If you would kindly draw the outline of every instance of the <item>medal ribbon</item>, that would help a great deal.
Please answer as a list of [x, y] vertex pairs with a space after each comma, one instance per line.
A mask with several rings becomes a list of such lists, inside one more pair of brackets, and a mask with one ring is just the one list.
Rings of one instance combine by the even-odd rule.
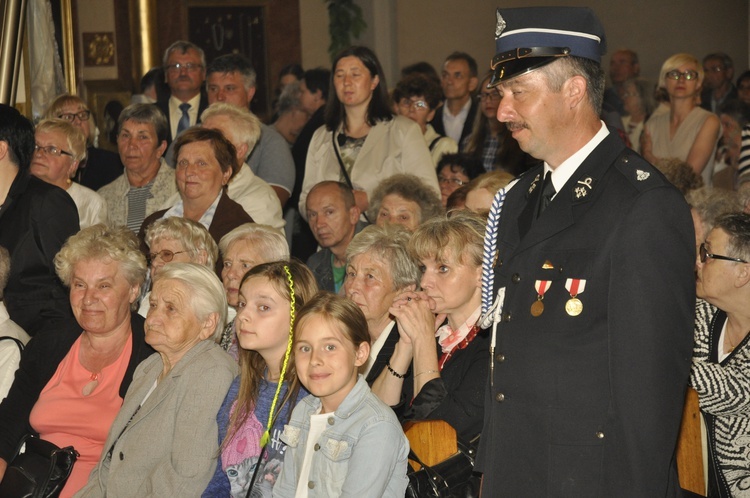
[[585, 288], [586, 283], [586, 279], [567, 279], [566, 282], [565, 287], [570, 293], [571, 297], [575, 297], [579, 294], [583, 293]]
[[540, 298], [543, 297], [546, 292], [551, 286], [551, 281], [537, 280], [535, 283], [535, 288]]

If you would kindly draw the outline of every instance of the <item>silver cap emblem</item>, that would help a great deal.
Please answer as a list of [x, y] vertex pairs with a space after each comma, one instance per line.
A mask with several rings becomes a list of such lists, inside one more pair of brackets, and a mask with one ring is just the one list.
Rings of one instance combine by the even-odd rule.
[[495, 35], [495, 39], [498, 39], [507, 26], [505, 21], [501, 15], [499, 9], [496, 12], [497, 21], [496, 26]]

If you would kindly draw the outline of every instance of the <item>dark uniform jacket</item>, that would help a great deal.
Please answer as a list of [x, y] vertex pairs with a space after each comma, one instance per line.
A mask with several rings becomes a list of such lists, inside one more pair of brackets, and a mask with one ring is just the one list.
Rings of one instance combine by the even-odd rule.
[[[690, 212], [683, 198], [656, 169], [623, 144], [612, 131], [581, 164], [538, 219], [531, 224], [542, 187], [543, 167], [532, 168], [508, 193], [500, 221], [494, 291], [505, 287], [504, 306], [497, 332], [477, 469], [484, 472], [484, 496], [535, 497], [665, 497], [679, 494], [674, 456], [690, 364], [693, 328], [695, 241]], [[571, 296], [565, 285], [568, 279], [585, 279], [585, 290], [577, 296], [584, 307], [577, 317], [565, 311]], [[538, 295], [534, 285], [537, 280], [551, 282], [543, 298], [544, 312], [535, 318], [530, 310]]]

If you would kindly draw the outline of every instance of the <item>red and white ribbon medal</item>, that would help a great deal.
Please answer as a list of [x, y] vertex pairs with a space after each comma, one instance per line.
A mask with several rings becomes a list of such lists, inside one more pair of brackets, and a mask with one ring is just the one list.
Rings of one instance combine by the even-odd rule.
[[566, 302], [565, 309], [570, 316], [576, 316], [580, 315], [583, 309], [583, 303], [576, 297], [580, 294], [584, 292], [586, 281], [585, 279], [567, 279], [565, 285], [566, 290], [570, 293], [571, 298]]
[[551, 285], [551, 281], [537, 280], [535, 283], [535, 288], [537, 292], [537, 301], [534, 302], [531, 307], [531, 312], [532, 316], [537, 317], [543, 313], [544, 309], [543, 299], [544, 295], [549, 289]]

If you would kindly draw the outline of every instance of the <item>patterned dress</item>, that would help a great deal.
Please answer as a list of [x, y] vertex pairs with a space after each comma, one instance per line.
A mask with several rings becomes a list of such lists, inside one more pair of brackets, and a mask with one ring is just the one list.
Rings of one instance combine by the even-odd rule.
[[708, 497], [750, 497], [750, 335], [746, 336], [722, 362], [717, 361], [721, 347], [719, 343], [722, 330], [727, 318], [726, 313], [699, 299], [696, 305], [695, 345], [690, 382], [698, 393], [701, 411], [705, 418], [707, 430], [709, 471]]

